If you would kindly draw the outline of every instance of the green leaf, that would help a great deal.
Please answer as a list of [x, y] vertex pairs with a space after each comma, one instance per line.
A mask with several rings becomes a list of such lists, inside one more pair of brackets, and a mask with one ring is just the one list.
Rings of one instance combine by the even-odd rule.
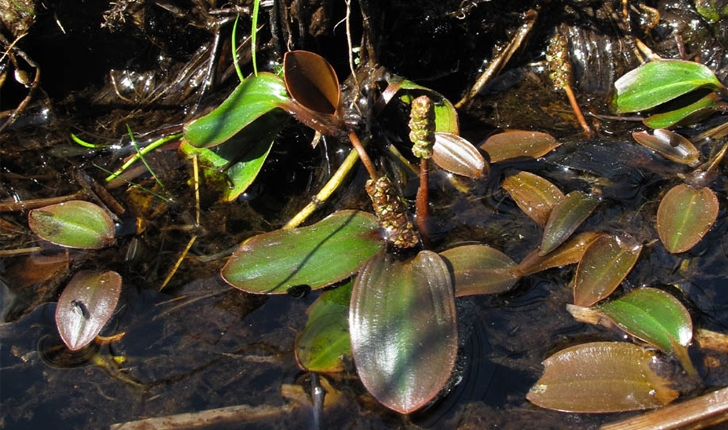
[[632, 344], [617, 342], [593, 342], [574, 346], [558, 352], [544, 361], [545, 372], [527, 394], [527, 399], [540, 407], [567, 412], [580, 413], [602, 413], [649, 409], [666, 405], [675, 399], [679, 393], [668, 386], [670, 382], [661, 378], [650, 365], [657, 360], [655, 353]]
[[450, 378], [457, 354], [457, 337], [454, 293], [448, 269], [443, 260], [434, 252], [422, 251], [413, 259], [406, 262], [398, 262], [386, 254], [380, 254], [371, 259], [362, 269], [356, 279], [352, 296], [350, 314], [350, 329], [353, 354], [358, 373], [363, 384], [376, 399], [389, 408], [404, 414], [415, 411], [430, 402], [442, 389]]
[[31, 210], [28, 215], [28, 221], [30, 229], [41, 238], [57, 245], [68, 247], [86, 249], [98, 249], [111, 245], [114, 240], [114, 224], [107, 212], [97, 205], [86, 201], [74, 200]]
[[700, 88], [708, 88], [714, 90], [723, 91], [724, 87], [709, 68], [704, 65], [690, 61], [674, 60], [655, 60], [647, 63], [627, 73], [615, 82], [616, 93], [615, 104], [617, 113], [637, 112], [649, 109], [669, 101]]
[[384, 247], [384, 242], [381, 236], [377, 219], [371, 214], [358, 211], [345, 210], [337, 212], [321, 221], [310, 226], [287, 230], [279, 230], [259, 235], [247, 240], [230, 258], [223, 268], [221, 273], [224, 280], [234, 287], [252, 293], [283, 294], [292, 286], [306, 285], [314, 289], [322, 288], [348, 277], [357, 272], [364, 263]]
[[529, 172], [522, 171], [508, 176], [502, 183], [502, 187], [507, 191], [522, 211], [541, 226], [545, 226], [552, 210], [556, 205], [564, 199], [564, 194], [552, 183], [541, 177]]
[[208, 148], [223, 143], [231, 138], [258, 118], [269, 112], [287, 105], [291, 100], [286, 91], [285, 85], [282, 79], [274, 74], [264, 72], [249, 78], [242, 82], [222, 104], [211, 112], [185, 125], [184, 130], [184, 139], [193, 146], [200, 148]]
[[715, 112], [715, 109], [718, 105], [721, 98], [719, 94], [715, 93], [709, 93], [709, 94], [690, 104], [681, 108], [661, 113], [651, 115], [643, 120], [644, 124], [649, 127], [655, 129], [669, 128], [679, 124], [686, 124], [696, 122], [700, 119]]
[[99, 272], [89, 271], [81, 271], [74, 276], [65, 288], [59, 299], [56, 309], [55, 319], [60, 336], [69, 349], [73, 351], [81, 349], [94, 340], [114, 313], [120, 295], [122, 282], [121, 276], [117, 273], [112, 271]]
[[546, 133], [521, 130], [509, 130], [502, 133], [495, 134], [489, 137], [484, 143], [480, 145], [480, 149], [488, 153], [491, 163], [514, 160], [521, 158], [539, 158], [561, 145], [553, 136]]
[[624, 236], [620, 238], [612, 235], [602, 235], [589, 245], [578, 265], [574, 283], [574, 305], [588, 307], [607, 297], [617, 288], [634, 266], [641, 252], [642, 245], [635, 242], [632, 238]]
[[435, 132], [451, 133], [459, 136], [459, 128], [457, 111], [449, 100], [439, 93], [426, 87], [417, 84], [411, 81], [394, 76], [389, 83], [396, 86], [398, 90], [418, 91], [428, 95], [434, 100], [435, 123], [436, 125]]
[[695, 189], [683, 183], [672, 188], [663, 198], [658, 208], [657, 217], [657, 229], [660, 239], [668, 251], [672, 253], [679, 253], [687, 251], [697, 244], [712, 226], [717, 218], [719, 210], [718, 200], [714, 192], [707, 187]]
[[340, 372], [345, 370], [345, 358], [351, 358], [351, 349], [348, 318], [349, 312], [349, 304], [354, 280], [350, 280], [346, 284], [324, 292], [316, 300], [308, 309], [308, 320], [304, 329], [297, 337], [295, 350], [297, 362], [303, 370], [318, 372]]
[[456, 297], [480, 294], [495, 294], [507, 291], [515, 285], [519, 278], [514, 272], [516, 265], [508, 256], [494, 248], [486, 245], [465, 245], [452, 248], [440, 253], [440, 255], [450, 266], [452, 271]]
[[580, 191], [573, 191], [565, 196], [552, 210], [550, 214], [549, 219], [545, 227], [539, 253], [542, 256], [547, 254], [563, 243], [589, 216], [597, 206], [600, 200], [598, 197], [590, 195]]
[[188, 156], [198, 155], [204, 172], [207, 177], [212, 179], [212, 183], [217, 185], [223, 196], [223, 201], [229, 202], [234, 200], [248, 188], [256, 178], [269, 154], [277, 134], [285, 124], [286, 115], [279, 112], [271, 112], [262, 116], [224, 143], [210, 148], [196, 148], [184, 140], [179, 150]]
[[658, 348], [664, 352], [676, 354], [688, 372], [696, 374], [687, 352], [687, 348], [691, 341], [693, 334], [693, 326], [689, 312], [680, 302], [677, 298], [666, 292], [658, 289], [646, 287], [633, 290], [631, 293], [621, 298], [598, 306], [598, 309], [624, 331]]

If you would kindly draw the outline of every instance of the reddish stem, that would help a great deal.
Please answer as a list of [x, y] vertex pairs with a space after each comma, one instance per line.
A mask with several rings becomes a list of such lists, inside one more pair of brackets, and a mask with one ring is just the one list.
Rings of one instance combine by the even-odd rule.
[[420, 158], [420, 171], [419, 175], [420, 179], [420, 184], [417, 192], [416, 201], [416, 222], [419, 233], [422, 240], [426, 245], [429, 244], [429, 233], [427, 223], [429, 215], [428, 196], [428, 163], [426, 158]]

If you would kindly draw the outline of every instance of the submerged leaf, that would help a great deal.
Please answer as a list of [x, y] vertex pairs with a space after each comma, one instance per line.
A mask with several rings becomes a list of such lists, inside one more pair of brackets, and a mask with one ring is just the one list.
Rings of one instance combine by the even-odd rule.
[[235, 135], [241, 130], [263, 115], [276, 109], [281, 108], [291, 101], [281, 78], [271, 73], [264, 72], [248, 78], [239, 85], [222, 104], [211, 112], [185, 125], [184, 130], [185, 140], [194, 147], [207, 148], [223, 143]]
[[287, 52], [284, 56], [284, 77], [285, 85], [292, 98], [301, 105], [315, 112], [332, 115], [338, 110], [340, 102], [340, 88], [338, 79], [334, 70], [330, 63], [319, 55], [309, 51], [298, 50]]
[[107, 212], [96, 204], [79, 200], [73, 200], [32, 210], [28, 213], [28, 221], [30, 229], [41, 238], [57, 245], [68, 247], [86, 249], [99, 249], [111, 245], [114, 240], [114, 224]]
[[636, 262], [643, 246], [629, 237], [619, 237], [611, 235], [603, 235], [590, 244], [579, 263], [575, 277], [574, 286], [574, 305], [588, 307], [607, 297], [615, 290], [628, 274]]
[[524, 213], [541, 226], [545, 226], [553, 208], [555, 206], [564, 199], [564, 195], [555, 185], [543, 178], [530, 172], [521, 171], [516, 174], [510, 175], [502, 182], [502, 186], [510, 195], [519, 207]]
[[484, 174], [487, 176], [489, 169], [485, 160], [478, 150], [468, 141], [461, 137], [451, 133], [436, 132], [432, 158], [439, 167], [451, 173], [472, 178], [481, 178]]
[[296, 338], [295, 354], [298, 364], [303, 370], [315, 372], [342, 372], [345, 367], [345, 357], [351, 359], [351, 349], [348, 318], [349, 312], [349, 305], [353, 284], [353, 279], [343, 285], [322, 293], [308, 309], [308, 320], [304, 329]]
[[580, 191], [573, 191], [565, 196], [552, 210], [550, 214], [549, 219], [545, 227], [539, 253], [542, 256], [547, 254], [563, 243], [589, 216], [599, 203], [600, 199], [596, 196], [590, 195]]
[[657, 217], [657, 231], [662, 242], [668, 251], [672, 253], [679, 253], [687, 251], [697, 244], [712, 226], [717, 218], [719, 210], [719, 202], [714, 192], [706, 187], [697, 189], [684, 184], [680, 184], [672, 188], [663, 198], [658, 208]]
[[457, 337], [454, 293], [447, 266], [438, 254], [428, 251], [422, 251], [412, 260], [398, 263], [386, 254], [380, 254], [371, 259], [362, 269], [356, 279], [352, 296], [350, 314], [350, 329], [353, 354], [358, 373], [363, 384], [376, 399], [389, 408], [401, 413], [410, 413], [426, 405], [441, 391], [450, 377], [455, 361], [458, 346]]
[[674, 99], [699, 88], [705, 87], [715, 90], [723, 90], [723, 86], [712, 71], [706, 66], [696, 62], [677, 60], [657, 60], [646, 63], [624, 75], [615, 82], [616, 93], [615, 102], [617, 113], [637, 112], [649, 109]]
[[93, 341], [111, 317], [116, 307], [120, 295], [122, 282], [121, 276], [117, 273], [112, 271], [99, 272], [89, 271], [81, 271], [74, 276], [65, 288], [60, 297], [56, 309], [55, 320], [60, 335], [63, 341], [70, 350], [79, 350]]
[[640, 288], [634, 290], [626, 296], [598, 306], [598, 309], [624, 331], [654, 346], [667, 353], [675, 353], [683, 364], [686, 370], [692, 374], [696, 373], [687, 354], [687, 348], [692, 339], [693, 333], [692, 321], [688, 311], [677, 298], [666, 292], [655, 288]]
[[487, 152], [490, 158], [490, 162], [494, 163], [522, 158], [539, 158], [551, 151], [561, 144], [552, 136], [546, 133], [521, 130], [509, 130], [490, 136], [479, 148]]
[[632, 137], [640, 144], [657, 152], [669, 160], [694, 167], [700, 163], [699, 153], [693, 144], [686, 138], [678, 134], [668, 130], [662, 129], [655, 129], [652, 135], [645, 131], [632, 132]]
[[485, 245], [465, 245], [452, 248], [440, 253], [440, 255], [450, 265], [452, 270], [456, 297], [480, 294], [495, 294], [507, 291], [515, 285], [519, 278], [514, 272], [516, 265], [508, 256], [492, 247]]
[[336, 213], [313, 225], [290, 230], [279, 230], [259, 235], [244, 242], [223, 267], [221, 274], [225, 281], [237, 288], [252, 293], [283, 294], [292, 286], [306, 285], [313, 289], [325, 287], [348, 277], [357, 272], [366, 261], [384, 247], [384, 242], [380, 234], [378, 220], [371, 214], [358, 211], [344, 210]]
[[655, 353], [632, 344], [616, 342], [595, 342], [578, 345], [558, 352], [544, 361], [545, 373], [528, 392], [527, 399], [540, 407], [573, 413], [596, 413], [617, 412], [648, 409], [666, 405], [674, 400], [680, 394], [669, 387], [669, 381], [662, 379], [651, 367], [651, 363], [657, 359]]

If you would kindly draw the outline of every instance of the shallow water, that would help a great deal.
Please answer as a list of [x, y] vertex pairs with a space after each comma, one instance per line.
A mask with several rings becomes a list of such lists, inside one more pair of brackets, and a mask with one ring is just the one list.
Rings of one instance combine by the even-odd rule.
[[[344, 374], [320, 377], [331, 385], [321, 417], [316, 416], [311, 393], [318, 384], [297, 366], [293, 351], [295, 336], [306, 323], [306, 310], [319, 293], [302, 296], [253, 296], [228, 287], [217, 272], [237, 244], [256, 234], [278, 228], [309, 200], [341, 158], [336, 142], [310, 149], [310, 131], [292, 124], [283, 131], [260, 177], [240, 202], [221, 204], [212, 190], [203, 190], [201, 228], [189, 228], [194, 218], [194, 198], [188, 183], [192, 167], [170, 147], [147, 157], [174, 199], [169, 205], [122, 187], [110, 191], [129, 212], [120, 219], [121, 231], [113, 248], [97, 252], [70, 251], [70, 260], [45, 261], [60, 250], [40, 243], [27, 229], [24, 211], [1, 213], [3, 250], [42, 245], [44, 251], [0, 260], [3, 323], [0, 327], [0, 426], [13, 429], [40, 428], [97, 429], [124, 422], [240, 405], [248, 407], [233, 418], [204, 428], [345, 428], [349, 429], [426, 428], [534, 428], [589, 429], [633, 414], [571, 414], [540, 409], [525, 400], [525, 394], [542, 373], [541, 361], [559, 349], [589, 340], [625, 340], [621, 333], [576, 322], [564, 309], [573, 299], [570, 283], [574, 266], [527, 276], [506, 294], [457, 299], [461, 350], [450, 390], [425, 410], [404, 418], [379, 405], [359, 383], [352, 364]], [[647, 246], [619, 292], [645, 285], [669, 288], [688, 303], [695, 325], [725, 333], [728, 325], [728, 251], [724, 173], [712, 186], [722, 204], [718, 220], [702, 242], [684, 255], [670, 255], [656, 240], [654, 219], [660, 197], [677, 182], [680, 168], [636, 145], [628, 134], [636, 123], [589, 116], [590, 123], [599, 125], [599, 138], [583, 139], [563, 95], [553, 91], [543, 72], [529, 62], [542, 59], [543, 36], [565, 21], [581, 26], [585, 17], [545, 6], [531, 40], [497, 81], [460, 113], [462, 134], [476, 144], [495, 131], [512, 127], [550, 132], [564, 144], [543, 159], [494, 164], [486, 181], [464, 181], [470, 191], [460, 194], [444, 174], [432, 173], [433, 249], [439, 251], [464, 242], [488, 243], [518, 262], [539, 244], [542, 229], [524, 215], [499, 185], [507, 171], [525, 170], [545, 176], [565, 191], [599, 189], [604, 200], [580, 231], [626, 232]], [[47, 73], [55, 78], [43, 83], [50, 97], [0, 135], [0, 191], [2, 199], [28, 200], [77, 192], [76, 169], [100, 180], [105, 176], [95, 165], [114, 170], [133, 151], [126, 136], [126, 123], [137, 133], [153, 132], [139, 142], [149, 142], [162, 125], [179, 125], [196, 105], [197, 88], [189, 83], [190, 98], [138, 108], [118, 101], [106, 73], [120, 61], [104, 57], [86, 88], [75, 81], [59, 82], [66, 69]], [[81, 269], [116, 269], [124, 278], [124, 289], [116, 314], [103, 334], [127, 333], [120, 341], [74, 356], [61, 351], [53, 315], [58, 294], [72, 272]], [[436, 30], [416, 48], [434, 50], [419, 61], [428, 67], [416, 69], [410, 56], [394, 57], [403, 47], [389, 39], [382, 58], [397, 73], [406, 74], [454, 98], [473, 81], [479, 59], [463, 58], [461, 63], [436, 56], [450, 37], [463, 37], [461, 24], [479, 28], [476, 39], [502, 36], [501, 24], [474, 23], [485, 15], [485, 5], [475, 5], [465, 21], [437, 13], [460, 11], [453, 2], [422, 9], [434, 21], [422, 27]], [[725, 354], [690, 349], [706, 390], [728, 385]], [[365, 173], [361, 168], [315, 217], [320, 218], [337, 208], [369, 208], [363, 189]], [[609, 115], [609, 94], [602, 93], [602, 76], [594, 76], [578, 98], [587, 112]], [[168, 287], [157, 290], [194, 231], [199, 237]], [[110, 149], [96, 151], [78, 147], [67, 136], [83, 130], [87, 139], [117, 144]], [[18, 104], [22, 90], [9, 85], [3, 88], [2, 111]], [[224, 97], [231, 88], [231, 79], [206, 96], [205, 107]], [[513, 3], [513, 10], [500, 5], [494, 13], [507, 15], [512, 23], [528, 5]], [[406, 198], [413, 199], [416, 185], [412, 176], [401, 179]], [[28, 52], [40, 58], [49, 58], [36, 39], [28, 41]], [[717, 42], [710, 40], [687, 45], [710, 54]], [[191, 41], [174, 54], [189, 60], [196, 49]], [[581, 44], [591, 43], [582, 28], [568, 31]], [[401, 112], [390, 111], [383, 125], [399, 122]], [[618, 69], [581, 70], [581, 74], [618, 73]], [[675, 4], [660, 4], [673, 21]], [[405, 24], [385, 20], [397, 35]], [[80, 24], [72, 30], [96, 33], [100, 30]], [[710, 154], [716, 142], [701, 145], [702, 156]], [[148, 175], [133, 179], [154, 188]], [[136, 217], [145, 220], [144, 230], [134, 226]], [[132, 55], [127, 63], [150, 64]], [[34, 115], [46, 106], [53, 115]], [[331, 59], [338, 68], [344, 63], [341, 56]], [[205, 33], [195, 30], [195, 40], [204, 40]], [[36, 25], [53, 25], [47, 16]], [[711, 56], [716, 69], [723, 64]]]

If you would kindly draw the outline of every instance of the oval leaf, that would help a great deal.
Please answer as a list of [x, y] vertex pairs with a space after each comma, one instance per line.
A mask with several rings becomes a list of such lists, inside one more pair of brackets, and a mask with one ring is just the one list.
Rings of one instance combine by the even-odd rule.
[[485, 160], [478, 150], [467, 140], [457, 135], [450, 133], [437, 132], [435, 135], [435, 141], [432, 158], [439, 167], [451, 173], [472, 178], [478, 178], [488, 174], [489, 169]]
[[375, 398], [389, 408], [401, 413], [409, 413], [424, 406], [438, 394], [450, 377], [457, 353], [457, 337], [454, 293], [447, 266], [438, 254], [428, 251], [422, 251], [413, 259], [407, 262], [397, 262], [385, 254], [376, 255], [364, 266], [356, 279], [352, 296], [350, 314], [350, 327], [352, 350], [358, 373], [364, 385]]
[[484, 143], [480, 145], [480, 149], [486, 151], [490, 158], [490, 162], [493, 163], [521, 158], [539, 158], [551, 151], [561, 144], [552, 136], [546, 133], [532, 131], [516, 130], [508, 130], [508, 131], [490, 136]]
[[545, 226], [547, 222], [552, 209], [555, 206], [564, 199], [564, 195], [554, 184], [539, 176], [529, 172], [522, 171], [516, 174], [510, 175], [503, 181], [502, 186], [521, 209], [524, 213], [541, 226]]
[[120, 295], [122, 282], [121, 276], [117, 273], [112, 271], [99, 272], [89, 271], [81, 271], [74, 276], [61, 294], [56, 309], [55, 319], [60, 336], [69, 349], [74, 351], [82, 348], [92, 342], [112, 316], [117, 304]]
[[680, 184], [672, 188], [663, 198], [659, 206], [657, 214], [657, 231], [662, 242], [668, 251], [672, 253], [679, 253], [687, 251], [697, 244], [712, 226], [717, 218], [719, 207], [718, 199], [713, 191], [708, 188], [702, 188], [696, 189], [684, 184]]
[[574, 288], [574, 305], [588, 307], [609, 296], [619, 285], [631, 270], [637, 260], [643, 246], [635, 242], [633, 238], [625, 237], [621, 238], [611, 235], [602, 235], [589, 245], [579, 263], [575, 277]]
[[225, 142], [254, 121], [265, 114], [283, 106], [290, 102], [285, 86], [281, 78], [271, 73], [263, 72], [243, 80], [221, 105], [209, 113], [189, 123], [184, 126], [184, 139], [193, 146], [200, 148], [208, 148]]
[[351, 276], [370, 258], [384, 247], [384, 242], [381, 236], [377, 219], [371, 214], [365, 212], [347, 210], [337, 212], [314, 225], [290, 230], [284, 229], [258, 235], [244, 242], [223, 267], [221, 274], [224, 280], [236, 288], [252, 293], [284, 294], [292, 286], [306, 285], [314, 289], [321, 288]]
[[615, 342], [595, 342], [574, 346], [558, 352], [544, 361], [545, 371], [543, 375], [531, 389], [527, 395], [527, 399], [540, 407], [567, 412], [584, 413], [601, 413], [648, 409], [666, 405], [675, 399], [679, 393], [668, 386], [669, 382], [657, 375], [650, 365], [657, 358], [655, 353], [632, 344]]
[[705, 87], [716, 90], [722, 90], [723, 86], [712, 71], [704, 65], [695, 62], [678, 60], [657, 60], [646, 63], [624, 75], [615, 82], [616, 93], [615, 102], [617, 113], [635, 112], [649, 109], [688, 93], [699, 88]]
[[340, 372], [345, 370], [345, 357], [351, 359], [351, 349], [348, 318], [350, 301], [353, 284], [353, 280], [349, 280], [346, 284], [322, 293], [310, 307], [308, 311], [308, 320], [304, 329], [296, 338], [295, 353], [298, 364], [303, 370], [317, 372]]
[[573, 191], [565, 196], [565, 198], [554, 207], [550, 214], [549, 219], [545, 227], [539, 253], [542, 256], [547, 254], [559, 246], [586, 220], [596, 207], [600, 200], [598, 197], [579, 191]]
[[539, 250], [533, 251], [520, 262], [516, 271], [522, 276], [524, 276], [552, 268], [578, 263], [581, 259], [589, 245], [601, 235], [600, 233], [590, 232], [583, 232], [578, 234], [551, 252], [543, 256], [539, 255]]
[[111, 245], [114, 240], [114, 224], [107, 212], [97, 205], [86, 201], [74, 200], [31, 210], [28, 215], [28, 221], [30, 229], [41, 238], [57, 245], [68, 247], [86, 249], [98, 249]]
[[598, 309], [624, 331], [658, 348], [664, 352], [676, 354], [685, 368], [691, 373], [695, 373], [687, 352], [687, 348], [693, 337], [693, 327], [690, 315], [688, 311], [677, 298], [666, 292], [655, 288], [640, 288], [634, 290], [629, 294], [619, 299], [600, 305]]
[[464, 245], [449, 249], [439, 254], [450, 265], [452, 270], [456, 297], [480, 294], [495, 294], [507, 291], [515, 285], [519, 278], [514, 272], [516, 265], [507, 255], [487, 245]]
[[643, 124], [651, 128], [656, 129], [668, 128], [682, 124], [686, 125], [694, 123], [714, 113], [721, 99], [720, 95], [716, 93], [709, 93], [709, 94], [690, 104], [684, 107], [670, 111], [651, 115], [643, 120]]
[[693, 144], [686, 138], [678, 134], [668, 130], [662, 129], [655, 129], [652, 135], [645, 131], [637, 131], [632, 133], [632, 137], [640, 144], [659, 153], [659, 154], [672, 161], [694, 167], [700, 163], [699, 153]]
[[340, 88], [338, 79], [334, 70], [330, 63], [319, 55], [308, 51], [299, 50], [287, 52], [284, 56], [284, 79], [286, 88], [293, 99], [301, 105], [316, 112], [332, 115], [338, 110], [340, 101]]

